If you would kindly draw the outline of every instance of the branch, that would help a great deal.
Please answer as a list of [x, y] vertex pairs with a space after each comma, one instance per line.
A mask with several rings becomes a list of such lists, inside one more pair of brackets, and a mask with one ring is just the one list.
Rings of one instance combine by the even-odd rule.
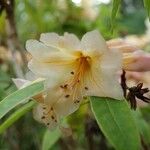
[[22, 69], [20, 64], [18, 64], [16, 56], [17, 51], [19, 51], [21, 55], [21, 56], [24, 66], [27, 62], [25, 52], [23, 48], [21, 46], [18, 39], [17, 31], [15, 22], [14, 7], [14, 0], [0, 0], [0, 4], [4, 9], [6, 12], [6, 26], [7, 38], [8, 36], [7, 41], [8, 48], [11, 50], [12, 56], [12, 58], [13, 68], [15, 72], [17, 77], [23, 78], [23, 69]]

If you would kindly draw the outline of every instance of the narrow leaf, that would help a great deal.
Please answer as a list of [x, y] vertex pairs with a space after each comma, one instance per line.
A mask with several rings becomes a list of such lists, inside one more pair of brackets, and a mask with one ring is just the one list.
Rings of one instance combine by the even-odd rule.
[[91, 97], [91, 102], [92, 110], [97, 121], [99, 126], [106, 137], [110, 143], [114, 146], [116, 150], [139, 150], [140, 148], [140, 137], [134, 119], [130, 110], [126, 102], [124, 101], [115, 100], [110, 98]]
[[1, 118], [8, 112], [12, 109], [19, 104], [24, 102], [28, 99], [42, 92], [43, 92], [44, 88], [43, 80], [39, 80], [39, 81], [34, 82], [28, 86], [19, 90], [18, 90], [15, 92], [11, 94], [4, 99], [0, 102], [0, 118]]
[[53, 145], [57, 142], [60, 137], [61, 134], [59, 129], [58, 128], [53, 131], [46, 130], [45, 134], [44, 135], [42, 146], [42, 150], [50, 150], [50, 147], [51, 149]]
[[121, 0], [113, 0], [113, 6], [111, 16], [111, 25], [112, 31], [114, 26], [115, 22], [115, 19], [121, 3]]
[[150, 18], [150, 0], [143, 0], [144, 4], [144, 6], [148, 14], [149, 20]]
[[1, 124], [3, 125], [0, 125], [0, 135], [2, 133], [10, 126], [20, 118], [24, 115], [31, 109], [32, 109], [33, 105], [34, 107], [35, 102], [33, 101], [32, 101], [28, 103], [23, 106], [13, 113], [6, 121]]

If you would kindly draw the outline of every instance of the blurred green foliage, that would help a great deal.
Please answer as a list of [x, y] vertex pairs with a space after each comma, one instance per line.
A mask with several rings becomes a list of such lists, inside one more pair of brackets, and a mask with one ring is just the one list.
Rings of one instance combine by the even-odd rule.
[[[135, 34], [141, 35], [145, 33], [146, 28], [145, 25], [145, 20], [147, 16], [146, 12], [143, 6], [142, 0], [122, 0], [118, 14], [114, 23], [114, 31], [112, 35], [111, 28], [111, 20], [112, 2], [108, 4], [95, 4], [93, 9], [97, 11], [97, 16], [93, 19], [83, 15], [83, 8], [77, 5], [70, 0], [64, 0], [65, 4], [60, 0], [15, 0], [15, 17], [19, 38], [23, 46], [27, 39], [36, 38], [38, 39], [41, 33], [46, 32], [56, 32], [62, 34], [65, 32], [70, 32], [74, 33], [80, 37], [86, 32], [94, 29], [98, 29], [107, 40], [116, 37], [122, 37], [126, 35]], [[42, 146], [42, 139], [45, 132], [45, 127], [33, 120], [31, 112], [28, 112], [25, 116], [18, 121], [2, 135], [0, 135], [0, 150], [9, 150], [14, 149], [29, 150], [31, 149], [40, 150]], [[78, 142], [74, 144], [76, 144], [78, 149], [88, 149], [88, 141], [90, 140], [90, 136], [92, 135], [94, 139], [95, 149], [99, 149], [99, 147], [103, 147], [105, 149], [113, 150], [113, 149], [99, 129], [94, 119], [86, 116], [87, 104], [85, 108], [81, 107], [79, 111], [72, 115], [68, 118], [68, 122], [72, 127], [75, 133], [73, 138]], [[13, 85], [11, 79], [14, 75], [11, 70], [3, 69], [7, 66], [0, 65], [0, 101], [11, 92], [16, 90], [15, 86]], [[2, 12], [0, 16], [0, 45], [6, 45], [5, 18], [5, 12]], [[66, 148], [65, 142], [71, 142], [70, 139], [65, 139], [65, 141], [59, 139], [56, 145], [53, 146], [52, 150], [57, 150], [62, 149], [61, 145]], [[150, 109], [147, 107], [142, 109], [142, 113], [146, 121], [150, 124], [150, 119], [149, 115]], [[90, 131], [91, 135], [86, 136]], [[85, 126], [90, 122], [90, 126]], [[147, 0], [147, 4], [149, 1]]]
[[71, 32], [76, 34], [80, 37], [86, 32], [93, 29], [99, 29], [103, 35], [108, 39], [121, 35], [126, 34], [140, 34], [144, 33], [145, 29], [144, 21], [146, 17], [145, 10], [141, 4], [141, 0], [137, 0], [141, 6], [137, 10], [136, 5], [134, 7], [134, 2], [127, 6], [123, 2], [121, 5], [121, 10], [125, 9], [131, 9], [128, 11], [123, 11], [119, 13], [116, 19], [114, 33], [112, 36], [111, 31], [111, 15], [112, 3], [108, 4], [101, 4], [95, 6], [98, 12], [98, 16], [93, 20], [88, 19], [88, 17], [83, 17], [82, 13], [84, 8], [77, 6], [70, 0], [66, 0], [65, 8], [60, 8], [60, 1], [56, 0], [32, 0], [34, 1], [26, 0], [22, 1], [16, 0], [16, 7], [15, 11], [16, 13], [16, 18], [17, 28], [19, 33], [20, 39], [23, 42], [30, 38], [35, 38], [39, 37], [40, 33], [45, 32], [56, 32], [62, 34], [65, 32]]

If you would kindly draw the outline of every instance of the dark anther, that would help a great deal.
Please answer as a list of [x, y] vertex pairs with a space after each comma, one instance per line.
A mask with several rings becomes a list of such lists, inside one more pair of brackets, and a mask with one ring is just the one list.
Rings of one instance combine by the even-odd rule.
[[51, 107], [51, 111], [53, 111], [53, 107]]
[[57, 120], [55, 120], [55, 123], [57, 123]]
[[42, 116], [41, 119], [45, 119], [45, 116]]
[[124, 70], [121, 76], [121, 84], [124, 94], [124, 98], [125, 96], [126, 100], [130, 102], [131, 108], [132, 109], [136, 110], [137, 105], [137, 101], [136, 98], [137, 98], [147, 103], [150, 103], [150, 98], [145, 97], [144, 94], [149, 92], [149, 89], [147, 88], [141, 88], [143, 87], [143, 83], [139, 83], [137, 86], [129, 87], [126, 85], [125, 71]]
[[60, 88], [67, 88], [68, 84], [63, 85], [65, 86], [61, 85], [60, 84]]
[[54, 119], [56, 118], [52, 115], [51, 118]]
[[47, 123], [47, 125], [50, 125], [50, 123]]
[[68, 95], [65, 95], [66, 98], [70, 97], [69, 93]]
[[66, 84], [65, 83], [64, 88], [67, 88], [68, 84]]
[[77, 100], [73, 102], [76, 104], [80, 102], [81, 101]]
[[88, 87], [85, 87], [85, 90], [88, 90]]
[[73, 71], [69, 72], [73, 75], [74, 75], [74, 72]]

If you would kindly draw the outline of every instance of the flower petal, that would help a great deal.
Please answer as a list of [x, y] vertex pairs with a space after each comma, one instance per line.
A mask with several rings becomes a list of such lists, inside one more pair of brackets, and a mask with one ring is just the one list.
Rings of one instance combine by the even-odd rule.
[[42, 63], [35, 60], [31, 60], [28, 64], [29, 69], [35, 74], [38, 76], [42, 77], [47, 79], [46, 83], [47, 85], [49, 84], [48, 88], [49, 87], [54, 86], [59, 83], [65, 81], [65, 79], [69, 78], [71, 75], [70, 73], [73, 69], [73, 65], [68, 63], [67, 65], [63, 65], [63, 62], [62, 64], [60, 63], [61, 64]]
[[93, 96], [106, 97], [110, 97], [115, 99], [122, 100], [123, 98], [123, 92], [120, 85], [117, 77], [119, 77], [115, 74], [112, 74], [113, 69], [109, 68], [104, 71], [104, 70], [98, 73], [98, 71], [94, 74], [93, 75], [91, 79], [89, 79], [86, 83], [87, 88], [88, 86], [88, 91], [86, 93], [87, 96]]
[[61, 37], [57, 34], [52, 32], [50, 33], [42, 33], [40, 36], [40, 41], [44, 43], [45, 45], [50, 46], [58, 47], [58, 42], [60, 38]]
[[138, 50], [140, 51], [136, 51], [133, 53], [125, 53], [123, 57], [123, 68], [128, 71], [132, 71], [141, 72], [150, 71], [150, 54], [148, 53], [142, 52], [144, 51]]
[[12, 79], [18, 89], [21, 89], [29, 85], [30, 83], [31, 85], [31, 81], [18, 78], [14, 79]]
[[31, 52], [31, 54], [34, 58], [39, 59], [39, 60], [44, 59], [53, 54], [53, 56], [56, 52], [56, 55], [58, 51], [59, 53], [59, 49], [57, 49], [53, 47], [47, 46], [40, 42], [36, 40], [28, 40], [26, 43], [26, 49], [27, 49], [30, 54]]
[[123, 99], [123, 93], [121, 87], [119, 83], [119, 75], [117, 75], [117, 71], [120, 71], [121, 69], [122, 59], [121, 61], [122, 56], [121, 53], [118, 52], [114, 50], [115, 51], [104, 52], [103, 56], [98, 60], [94, 63], [91, 72], [91, 74], [89, 74], [86, 80], [86, 85], [88, 88], [87, 95], [97, 96], [104, 97], [111, 97], [117, 99]]
[[58, 102], [55, 106], [55, 110], [58, 117], [59, 118], [65, 117], [76, 111], [79, 107], [80, 105], [80, 103], [74, 103], [71, 97], [71, 99], [66, 99], [64, 98], [59, 101], [61, 102]]
[[40, 41], [49, 46], [52, 46], [56, 47], [60, 49], [75, 50], [79, 48], [80, 42], [78, 38], [73, 34], [67, 33], [64, 34], [64, 36], [59, 36], [58, 34], [54, 33], [43, 33], [42, 35], [41, 33]]
[[45, 103], [47, 103], [47, 104], [52, 106], [56, 114], [57, 118], [59, 118], [59, 119], [63, 117], [67, 116], [75, 111], [79, 108], [80, 103], [83, 98], [82, 92], [80, 90], [82, 89], [78, 88], [77, 88], [75, 92], [72, 91], [75, 89], [66, 90], [68, 89], [63, 89], [59, 86], [58, 88], [58, 86], [54, 88], [50, 88], [47, 92], [48, 93], [46, 98], [45, 99]]
[[124, 53], [127, 52], [132, 52], [138, 50], [139, 48], [134, 45], [130, 45], [132, 44], [126, 42], [125, 40], [121, 39], [113, 39], [108, 41], [107, 40], [107, 45], [109, 49], [115, 49], [119, 50]]
[[33, 111], [33, 115], [34, 119], [41, 123], [44, 123], [48, 128], [52, 130], [53, 129], [58, 125], [58, 121], [57, 123], [53, 118], [52, 120], [51, 115], [46, 116], [42, 116], [44, 115], [43, 106], [44, 105], [45, 108], [46, 106], [44, 104], [39, 104], [35, 107], [34, 107]]
[[105, 51], [99, 61], [100, 63], [101, 64], [97, 63], [102, 68], [111, 68], [115, 69], [112, 71], [114, 72], [122, 70], [122, 60], [123, 56], [121, 52], [120, 51], [115, 49], [112, 49], [108, 51]]
[[38, 79], [39, 77], [35, 75], [32, 71], [28, 71], [25, 75], [25, 78], [28, 80], [32, 81]]
[[70, 49], [71, 50], [78, 50], [80, 45], [80, 40], [77, 38], [78, 37], [73, 34], [67, 33], [64, 34], [64, 39], [66, 42], [66, 48]]
[[106, 93], [106, 97], [110, 97], [115, 99], [122, 100], [124, 99], [123, 94], [123, 92], [118, 80], [119, 79], [119, 75], [115, 74], [112, 74], [113, 68], [112, 70], [110, 69], [108, 70], [105, 71], [105, 73], [103, 69], [103, 74], [101, 75], [102, 81], [100, 84], [102, 85], [103, 89]]
[[95, 31], [88, 32], [82, 37], [81, 42], [81, 49], [89, 51], [95, 51], [102, 52], [108, 49], [105, 41], [98, 31], [97, 30], [93, 30]]

